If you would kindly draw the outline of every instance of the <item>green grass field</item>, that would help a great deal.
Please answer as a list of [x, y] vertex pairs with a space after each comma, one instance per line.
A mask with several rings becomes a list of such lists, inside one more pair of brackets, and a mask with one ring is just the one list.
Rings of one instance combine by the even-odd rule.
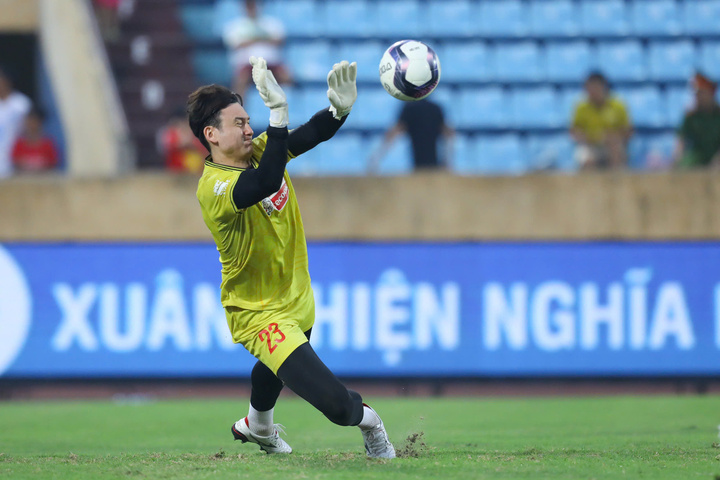
[[[392, 461], [366, 459], [358, 429], [333, 426], [311, 407], [296, 399], [281, 399], [276, 409], [276, 420], [284, 424], [295, 452], [289, 456], [267, 456], [254, 445], [233, 442], [229, 429], [231, 422], [245, 414], [246, 401], [208, 400], [157, 401], [133, 405], [108, 402], [52, 402], [0, 403], [0, 478], [86, 479], [137, 478], [159, 479], [250, 478], [263, 479], [359, 479], [363, 478], [422, 479], [631, 479], [720, 479], [720, 453], [717, 426], [720, 421], [720, 397], [607, 397], [603, 398], [441, 399], [376, 399], [371, 403], [382, 414], [391, 437], [402, 457]], [[420, 435], [414, 443], [406, 439]]]

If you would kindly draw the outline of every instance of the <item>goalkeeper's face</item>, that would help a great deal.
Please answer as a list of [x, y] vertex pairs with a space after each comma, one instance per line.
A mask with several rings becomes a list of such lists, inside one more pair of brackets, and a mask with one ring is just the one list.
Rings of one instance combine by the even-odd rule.
[[248, 161], [252, 155], [253, 148], [252, 143], [253, 131], [249, 124], [249, 116], [242, 106], [238, 103], [232, 103], [220, 112], [219, 119], [219, 126], [213, 129], [212, 136], [215, 138], [209, 139], [210, 143], [215, 145], [226, 157], [241, 161]]

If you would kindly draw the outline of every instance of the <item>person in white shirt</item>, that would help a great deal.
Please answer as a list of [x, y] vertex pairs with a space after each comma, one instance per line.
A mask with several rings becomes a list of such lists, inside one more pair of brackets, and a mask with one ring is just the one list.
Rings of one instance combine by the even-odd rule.
[[242, 96], [251, 82], [251, 70], [248, 61], [251, 56], [264, 58], [280, 84], [293, 82], [290, 73], [284, 64], [282, 56], [282, 48], [285, 38], [285, 30], [283, 25], [278, 19], [260, 14], [256, 0], [245, 0], [246, 16], [228, 22], [223, 29], [223, 39], [225, 44], [230, 51], [230, 62], [234, 72], [233, 89]]
[[12, 175], [12, 150], [18, 136], [23, 128], [24, 118], [30, 110], [32, 105], [30, 99], [23, 94], [14, 90], [12, 81], [7, 73], [0, 68], [0, 178], [4, 178]]

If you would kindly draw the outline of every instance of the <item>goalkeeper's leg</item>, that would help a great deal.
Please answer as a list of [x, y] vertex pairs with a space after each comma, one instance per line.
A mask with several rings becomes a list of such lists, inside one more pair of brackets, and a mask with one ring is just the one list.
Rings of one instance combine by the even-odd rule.
[[367, 405], [363, 404], [361, 396], [357, 392], [347, 389], [319, 358], [309, 343], [305, 343], [292, 352], [278, 370], [278, 377], [297, 394], [315, 407], [334, 423], [343, 426], [358, 426], [362, 433], [366, 450], [368, 456], [382, 458], [395, 458], [395, 451], [389, 440], [382, 421], [375, 411]]

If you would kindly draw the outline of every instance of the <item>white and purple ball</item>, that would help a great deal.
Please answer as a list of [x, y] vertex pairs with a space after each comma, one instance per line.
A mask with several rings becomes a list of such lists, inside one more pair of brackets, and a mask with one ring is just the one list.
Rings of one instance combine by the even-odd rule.
[[397, 42], [387, 49], [382, 58], [379, 68], [380, 80], [386, 91], [395, 98], [405, 101], [416, 101], [427, 97], [438, 85], [441, 71], [439, 59], [433, 50], [422, 42], [411, 40], [404, 40]]

